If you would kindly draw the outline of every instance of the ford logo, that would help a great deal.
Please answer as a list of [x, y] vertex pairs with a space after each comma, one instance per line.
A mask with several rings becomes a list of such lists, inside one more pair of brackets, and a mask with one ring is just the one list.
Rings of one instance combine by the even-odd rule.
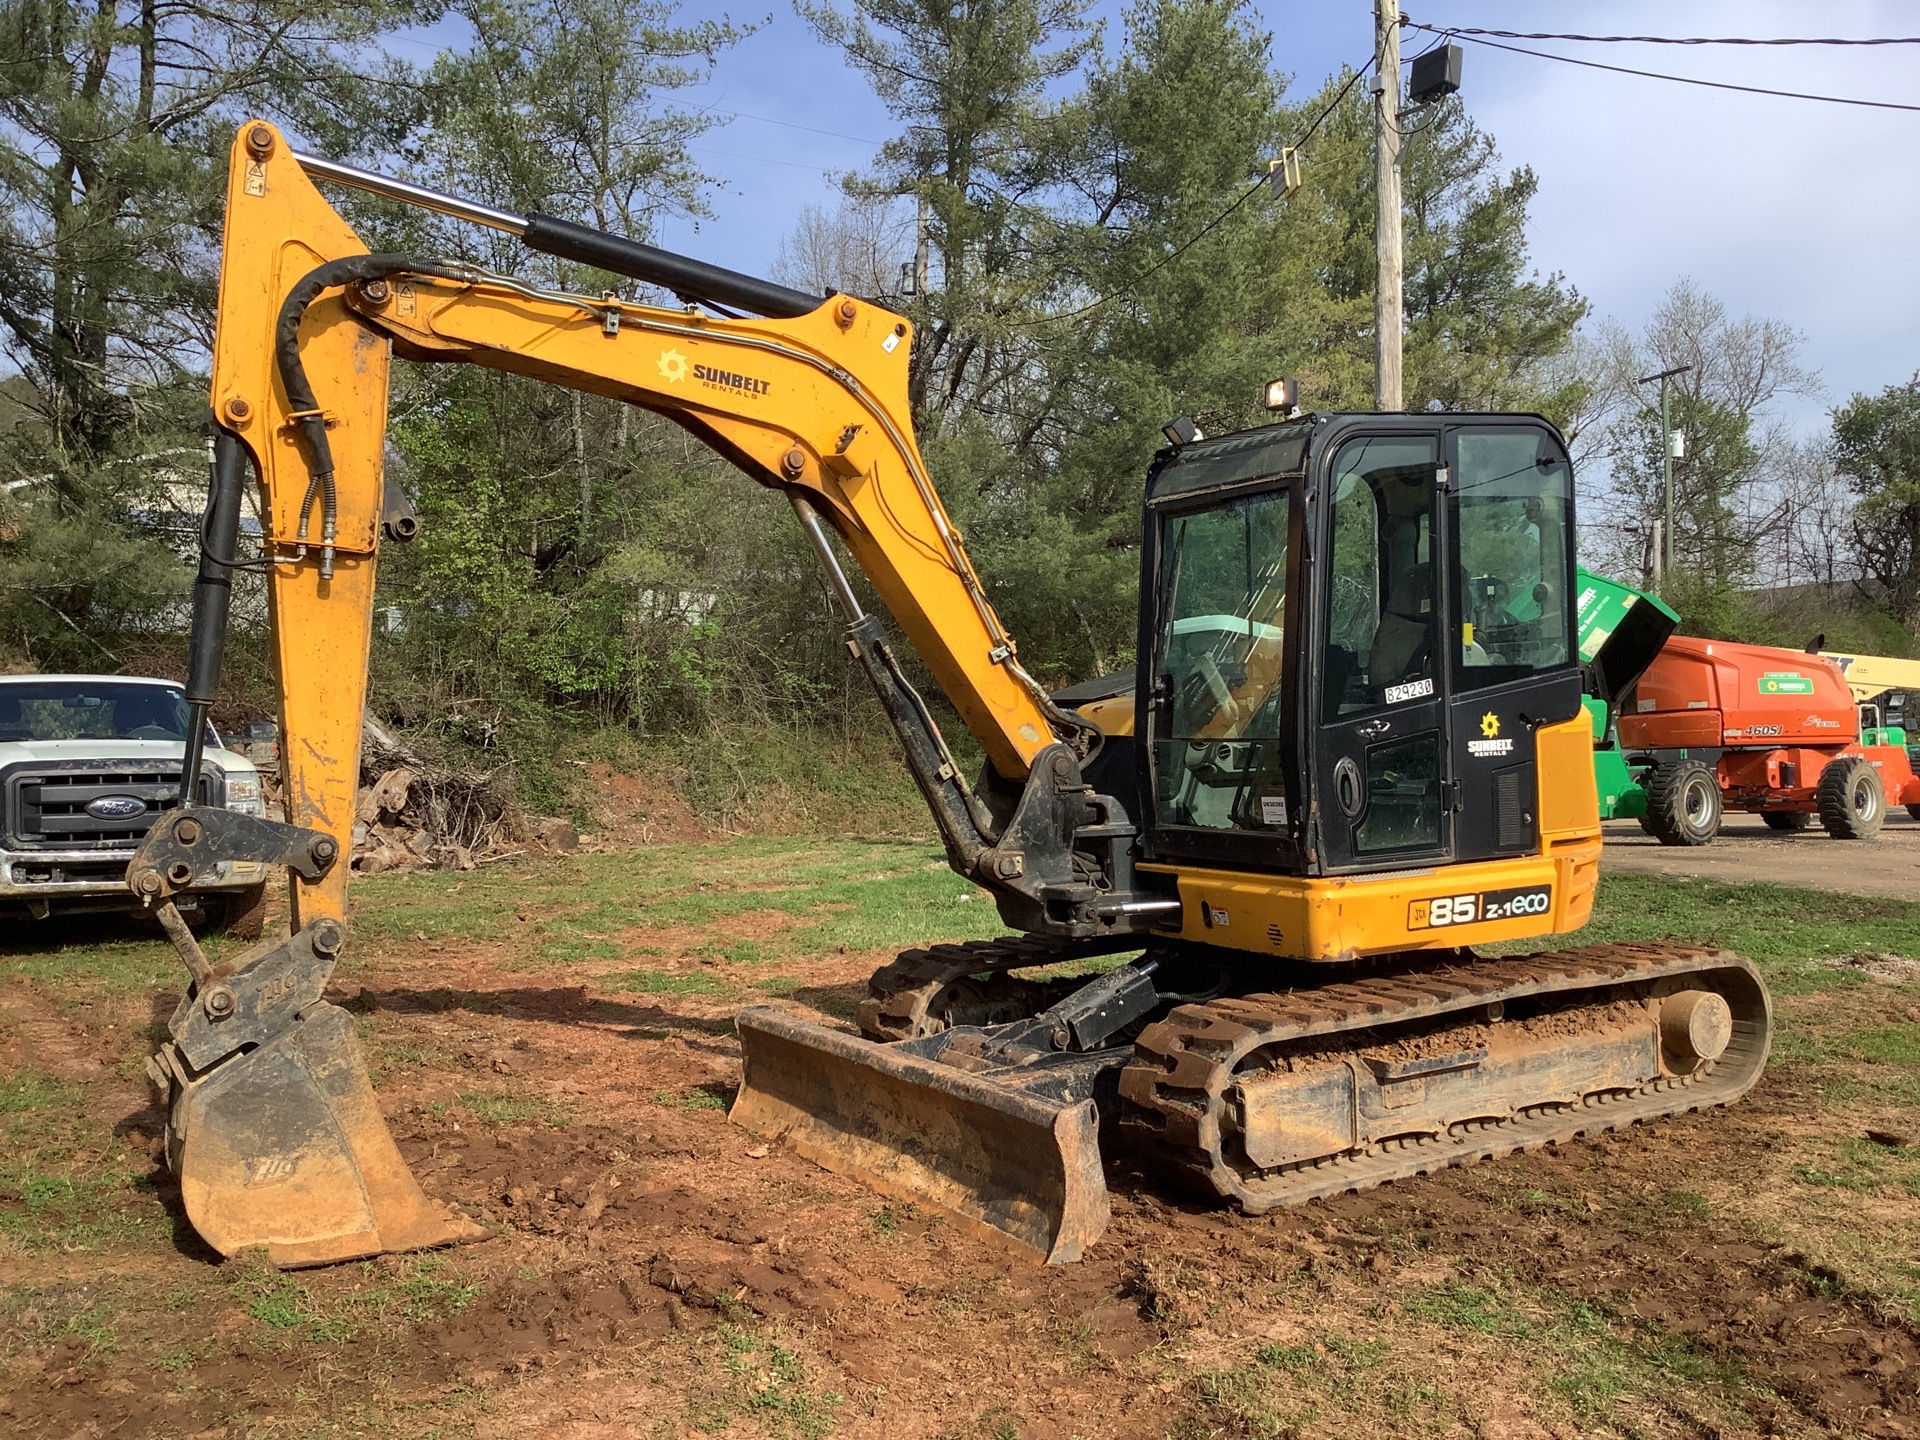
[[110, 795], [97, 798], [87, 804], [84, 809], [91, 816], [101, 819], [125, 819], [144, 814], [148, 808], [146, 802], [136, 797], [121, 795]]

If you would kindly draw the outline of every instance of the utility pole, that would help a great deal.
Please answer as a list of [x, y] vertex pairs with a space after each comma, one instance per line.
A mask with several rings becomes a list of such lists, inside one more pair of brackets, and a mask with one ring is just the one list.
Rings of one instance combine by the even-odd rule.
[[1399, 164], [1400, 57], [1398, 0], [1375, 0], [1376, 45], [1374, 87], [1375, 106], [1377, 275], [1376, 280], [1376, 409], [1394, 413], [1403, 409], [1402, 363], [1403, 293], [1402, 212]]
[[1660, 398], [1663, 469], [1662, 513], [1655, 558], [1653, 587], [1656, 596], [1662, 595], [1672, 568], [1673, 504], [1673, 466], [1674, 454], [1669, 407], [1669, 380], [1690, 371], [1692, 365], [1681, 365], [1641, 379], [1635, 383], [1646, 384], [1659, 382]]

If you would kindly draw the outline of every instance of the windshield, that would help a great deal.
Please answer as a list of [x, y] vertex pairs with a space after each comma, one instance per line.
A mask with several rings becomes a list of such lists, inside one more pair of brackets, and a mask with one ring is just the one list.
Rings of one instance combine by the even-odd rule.
[[1283, 632], [1292, 495], [1277, 491], [1235, 499], [1212, 508], [1167, 516], [1163, 521], [1154, 726], [1155, 801], [1162, 824], [1284, 831], [1288, 810], [1278, 747], [1285, 655]]
[[190, 713], [182, 691], [172, 686], [83, 679], [66, 681], [13, 681], [0, 683], [0, 742], [79, 740], [151, 740], [184, 742]]

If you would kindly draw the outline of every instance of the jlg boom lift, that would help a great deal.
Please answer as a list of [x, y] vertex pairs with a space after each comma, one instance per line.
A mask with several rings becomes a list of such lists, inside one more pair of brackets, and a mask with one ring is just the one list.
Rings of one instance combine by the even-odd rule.
[[[927, 1198], [1063, 1261], [1097, 1238], [1108, 1214], [1100, 1146], [1122, 1146], [1252, 1212], [1739, 1097], [1768, 1053], [1770, 1003], [1751, 965], [1725, 953], [1673, 945], [1613, 945], [1482, 960], [1467, 947], [1577, 929], [1590, 915], [1601, 845], [1574, 635], [1573, 479], [1560, 436], [1537, 416], [1314, 415], [1214, 439], [1179, 424], [1145, 479], [1137, 696], [1069, 708], [1025, 673], [916, 452], [906, 398], [910, 325], [871, 300], [807, 295], [550, 218], [502, 213], [293, 152], [271, 125], [243, 127], [232, 152], [212, 394], [216, 457], [196, 604], [189, 698], [213, 699], [242, 484], [258, 481], [286, 760], [287, 824], [189, 806], [157, 825], [128, 873], [183, 951], [193, 982], [151, 1067], [170, 1104], [169, 1151], [193, 1224], [221, 1252], [262, 1244], [281, 1265], [312, 1263], [468, 1239], [478, 1228], [421, 1192], [381, 1120], [348, 1016], [321, 996], [346, 937], [344, 901], [377, 549], [414, 523], [381, 474], [389, 360], [490, 365], [666, 414], [792, 504], [847, 618], [847, 646], [873, 683], [958, 874], [991, 892], [1012, 937], [907, 953], [875, 975], [857, 1036], [767, 1008], [739, 1015], [746, 1074], [733, 1119], [885, 1189]], [[518, 234], [529, 247], [666, 288], [684, 307], [571, 294], [412, 254], [370, 254], [314, 187], [335, 181]], [[291, 932], [212, 968], [170, 904], [201, 867], [222, 858], [266, 859], [291, 869]], [[986, 754], [971, 784], [843, 571], [828, 531], [844, 544]]]

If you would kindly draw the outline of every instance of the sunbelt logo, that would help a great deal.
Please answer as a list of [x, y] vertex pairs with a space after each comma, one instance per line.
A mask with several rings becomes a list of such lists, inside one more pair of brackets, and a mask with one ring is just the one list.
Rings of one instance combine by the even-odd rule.
[[1497, 714], [1488, 711], [1482, 718], [1480, 724], [1481, 738], [1470, 740], [1468, 744], [1469, 755], [1478, 758], [1492, 758], [1512, 754], [1513, 738], [1500, 736], [1501, 723]]

